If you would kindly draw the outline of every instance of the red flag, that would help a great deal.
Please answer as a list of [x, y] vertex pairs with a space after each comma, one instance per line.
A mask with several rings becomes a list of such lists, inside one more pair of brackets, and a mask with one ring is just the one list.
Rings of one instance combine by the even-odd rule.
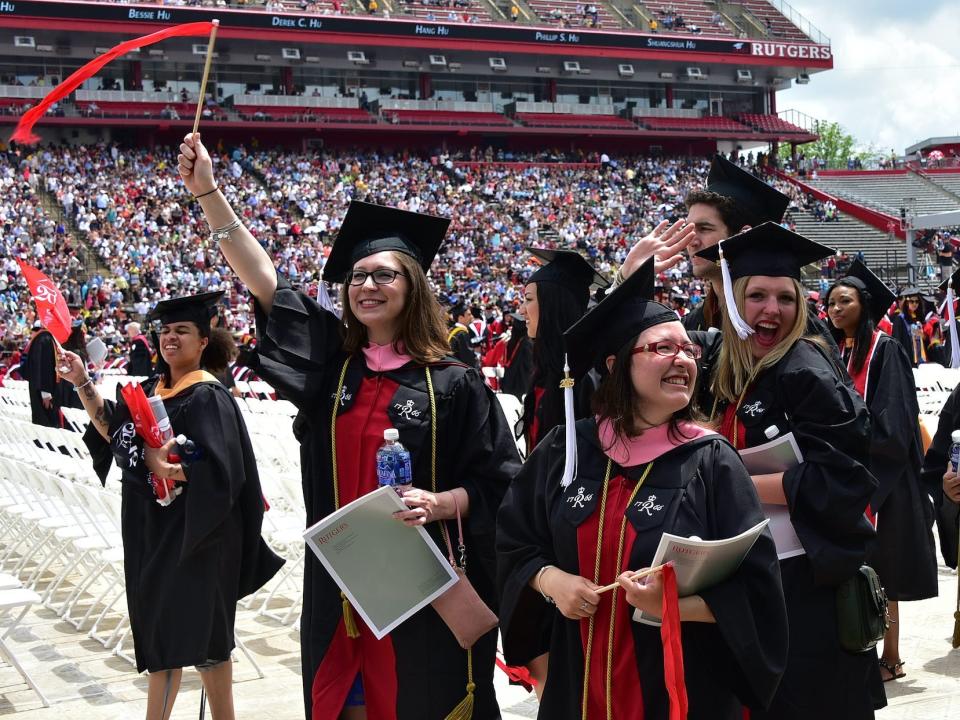
[[66, 301], [56, 285], [43, 273], [37, 269], [17, 259], [22, 273], [26, 279], [38, 312], [38, 318], [44, 328], [50, 331], [60, 343], [65, 343], [71, 333], [71, 318]]
[[669, 698], [669, 720], [686, 720], [688, 711], [688, 700], [686, 691], [681, 636], [681, 625], [679, 616], [678, 593], [675, 571], [672, 563], [667, 563], [662, 570], [663, 604], [663, 615], [661, 628], [664, 662], [664, 679]]
[[123, 42], [79, 68], [56, 87], [37, 104], [22, 116], [10, 139], [21, 144], [32, 144], [40, 141], [40, 137], [32, 133], [32, 128], [51, 106], [71, 93], [86, 80], [92, 77], [104, 66], [114, 60], [136, 49], [151, 45], [170, 37], [183, 36], [202, 36], [210, 34], [214, 25], [212, 21], [204, 21], [183, 24], [168, 28], [140, 37]]

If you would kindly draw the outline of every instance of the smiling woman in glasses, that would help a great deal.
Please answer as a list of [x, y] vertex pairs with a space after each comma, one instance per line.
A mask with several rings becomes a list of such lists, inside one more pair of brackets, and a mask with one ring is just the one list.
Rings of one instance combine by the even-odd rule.
[[[301, 468], [308, 526], [377, 487], [376, 454], [387, 428], [395, 428], [412, 458], [413, 487], [401, 496], [408, 509], [394, 514], [398, 522], [423, 526], [446, 557], [442, 527], [462, 516], [462, 539], [469, 557], [465, 573], [485, 603], [494, 605], [494, 515], [519, 464], [518, 452], [502, 410], [478, 372], [450, 357], [445, 314], [430, 290], [426, 274], [440, 247], [450, 220], [357, 201], [351, 202], [323, 270], [324, 281], [341, 284], [342, 319], [279, 277], [270, 256], [242, 224], [215, 184], [210, 157], [197, 136], [189, 134], [180, 148], [179, 167], [185, 186], [197, 197], [222, 253], [255, 299], [259, 345], [251, 367], [300, 410], [293, 427], [301, 446]], [[460, 716], [472, 704], [472, 720], [492, 720], [500, 716], [493, 685], [497, 631], [491, 630], [466, 651], [430, 605], [378, 641], [314, 555], [306, 554], [301, 632], [302, 669], [306, 715], [313, 720], [360, 720], [364, 719], [431, 720]]]

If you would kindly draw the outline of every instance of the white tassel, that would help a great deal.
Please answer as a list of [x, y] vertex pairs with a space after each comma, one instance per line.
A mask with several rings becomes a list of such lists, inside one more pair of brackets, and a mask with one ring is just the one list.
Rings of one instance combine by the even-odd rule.
[[564, 396], [565, 426], [565, 464], [560, 487], [566, 488], [572, 483], [576, 475], [577, 465], [576, 430], [575, 425], [573, 388], [576, 382], [569, 375], [570, 368], [565, 354], [564, 373], [564, 378], [560, 385], [563, 390]]
[[737, 308], [733, 292], [733, 283], [731, 279], [729, 268], [724, 256], [721, 243], [719, 251], [723, 288], [727, 312], [732, 325], [738, 336], [742, 341], [755, 332], [741, 317]]
[[951, 348], [951, 362], [950, 367], [955, 369], [960, 367], [960, 340], [957, 336], [957, 331], [956, 318], [954, 306], [954, 294], [951, 280], [947, 288], [946, 304], [949, 323], [949, 329]]
[[335, 315], [336, 317], [341, 318], [341, 314], [334, 304], [330, 296], [327, 283], [321, 279], [322, 280], [318, 280], [317, 300], [321, 307]]

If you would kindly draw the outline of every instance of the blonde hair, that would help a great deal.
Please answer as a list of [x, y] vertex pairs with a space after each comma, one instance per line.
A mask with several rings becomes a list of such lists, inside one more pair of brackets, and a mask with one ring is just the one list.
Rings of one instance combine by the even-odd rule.
[[[805, 334], [808, 321], [808, 310], [799, 281], [792, 279], [797, 310], [793, 326], [781, 342], [762, 358], [756, 360], [751, 351], [748, 342], [740, 340], [729, 319], [727, 312], [722, 312], [722, 325], [723, 343], [711, 384], [711, 390], [716, 400], [735, 404], [756, 375], [779, 362]], [[746, 289], [751, 276], [736, 279], [733, 284], [733, 294], [741, 317], [745, 317]], [[819, 338], [810, 338], [818, 342]]]
[[[447, 336], [447, 326], [446, 315], [430, 288], [426, 275], [418, 261], [404, 253], [394, 252], [393, 256], [399, 263], [408, 282], [408, 287], [403, 308], [398, 319], [398, 334], [393, 344], [395, 352], [404, 352], [421, 364], [435, 363], [451, 353]], [[367, 328], [358, 320], [351, 310], [348, 296], [349, 284], [343, 283], [341, 291], [343, 318], [344, 350], [350, 354], [358, 353], [368, 343]]]

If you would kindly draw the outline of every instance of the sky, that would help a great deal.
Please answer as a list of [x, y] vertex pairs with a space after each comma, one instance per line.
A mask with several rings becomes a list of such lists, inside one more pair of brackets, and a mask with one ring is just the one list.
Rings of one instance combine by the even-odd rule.
[[834, 69], [812, 75], [808, 85], [796, 86], [777, 94], [777, 111], [795, 109], [818, 119], [838, 122], [864, 146], [874, 145], [880, 152], [889, 153], [892, 148], [900, 155], [908, 146], [930, 137], [960, 136], [960, 6], [957, 0], [791, 0], [790, 5], [830, 39], [834, 56]]

